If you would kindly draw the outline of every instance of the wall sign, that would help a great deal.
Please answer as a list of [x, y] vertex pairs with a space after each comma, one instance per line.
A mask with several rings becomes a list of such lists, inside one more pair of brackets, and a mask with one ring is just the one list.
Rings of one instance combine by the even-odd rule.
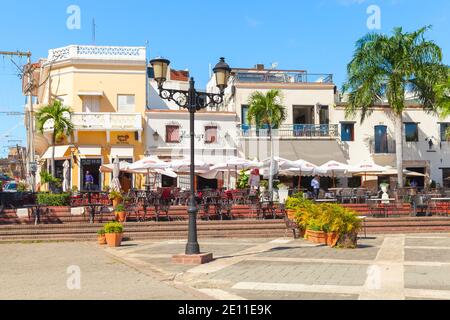
[[125, 145], [129, 144], [129, 142], [130, 136], [128, 135], [120, 135], [118, 136], [117, 137], [117, 144], [120, 144]]

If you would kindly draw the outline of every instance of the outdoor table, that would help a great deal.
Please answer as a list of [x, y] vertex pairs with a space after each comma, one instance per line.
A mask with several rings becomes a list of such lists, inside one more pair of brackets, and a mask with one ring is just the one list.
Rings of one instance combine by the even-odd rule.
[[34, 204], [32, 205], [24, 205], [23, 208], [27, 209], [31, 209], [32, 213], [35, 217], [35, 225], [37, 225], [40, 223], [41, 209], [49, 206], [45, 205], [39, 204]]
[[92, 224], [94, 223], [96, 208], [102, 207], [106, 206], [104, 204], [96, 203], [89, 203], [91, 204], [82, 205], [82, 207], [86, 207], [89, 208], [90, 219], [90, 223]]
[[430, 200], [436, 203], [436, 204], [440, 202], [444, 203], [446, 204], [445, 209], [445, 215], [448, 215], [448, 213], [450, 209], [450, 198], [431, 198]]
[[367, 199], [367, 201], [376, 202], [381, 202], [377, 205], [379, 205], [381, 209], [382, 208], [384, 212], [384, 216], [387, 217], [388, 207], [388, 205], [392, 202], [397, 200], [394, 198], [385, 199], [377, 198], [373, 198], [371, 199]]

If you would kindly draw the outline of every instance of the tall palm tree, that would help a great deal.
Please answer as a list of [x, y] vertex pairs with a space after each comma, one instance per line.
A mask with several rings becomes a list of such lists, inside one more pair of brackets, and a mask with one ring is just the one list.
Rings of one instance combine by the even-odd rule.
[[272, 201], [273, 193], [273, 180], [274, 158], [274, 146], [272, 134], [272, 129], [277, 128], [286, 120], [286, 108], [282, 103], [283, 98], [280, 90], [274, 89], [264, 93], [258, 91], [254, 92], [250, 95], [248, 103], [249, 105], [248, 115], [247, 115], [249, 123], [254, 123], [258, 127], [268, 126], [269, 136], [271, 147], [271, 152], [269, 180], [269, 192]]
[[390, 107], [390, 112], [395, 116], [396, 157], [399, 187], [403, 187], [403, 127], [402, 116], [405, 109], [405, 95], [408, 91], [413, 94], [415, 99], [420, 102], [426, 111], [437, 111], [439, 106], [437, 97], [436, 86], [446, 78], [447, 67], [442, 64], [442, 49], [432, 41], [426, 40], [424, 34], [431, 27], [427, 26], [413, 32], [403, 32], [402, 28], [394, 28], [392, 36], [374, 33], [368, 34], [356, 42], [356, 49], [353, 58], [348, 65], [348, 80], [343, 86], [343, 91], [348, 93], [348, 105], [346, 109], [347, 116], [353, 116], [359, 111], [361, 115], [361, 123], [371, 114], [373, 106], [387, 99]]
[[73, 112], [69, 107], [63, 106], [59, 100], [55, 100], [52, 104], [40, 108], [36, 115], [37, 127], [38, 131], [42, 134], [44, 133], [44, 128], [45, 124], [49, 121], [53, 121], [52, 146], [51, 171], [52, 176], [55, 177], [55, 148], [57, 136], [64, 135], [69, 136], [73, 131], [74, 126], [70, 118]]

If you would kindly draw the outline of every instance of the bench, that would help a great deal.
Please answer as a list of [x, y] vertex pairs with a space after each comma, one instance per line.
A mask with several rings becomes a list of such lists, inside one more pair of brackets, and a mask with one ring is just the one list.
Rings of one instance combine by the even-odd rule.
[[300, 230], [297, 223], [289, 218], [286, 210], [284, 204], [280, 204], [280, 207], [284, 215], [284, 219], [286, 226], [286, 232], [285, 237], [287, 233], [290, 229], [293, 233], [294, 239], [299, 239], [300, 237]]

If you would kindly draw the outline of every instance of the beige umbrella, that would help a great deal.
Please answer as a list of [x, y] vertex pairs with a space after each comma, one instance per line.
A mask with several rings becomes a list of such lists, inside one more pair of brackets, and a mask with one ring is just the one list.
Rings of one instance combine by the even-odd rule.
[[112, 175], [113, 173], [113, 178], [111, 184], [111, 189], [118, 192], [121, 190], [121, 186], [119, 178], [120, 172], [120, 162], [118, 157], [116, 157], [113, 163], [113, 170]]
[[66, 160], [63, 165], [63, 192], [68, 192], [70, 188], [70, 183], [69, 179], [70, 171], [70, 164], [68, 160]]

